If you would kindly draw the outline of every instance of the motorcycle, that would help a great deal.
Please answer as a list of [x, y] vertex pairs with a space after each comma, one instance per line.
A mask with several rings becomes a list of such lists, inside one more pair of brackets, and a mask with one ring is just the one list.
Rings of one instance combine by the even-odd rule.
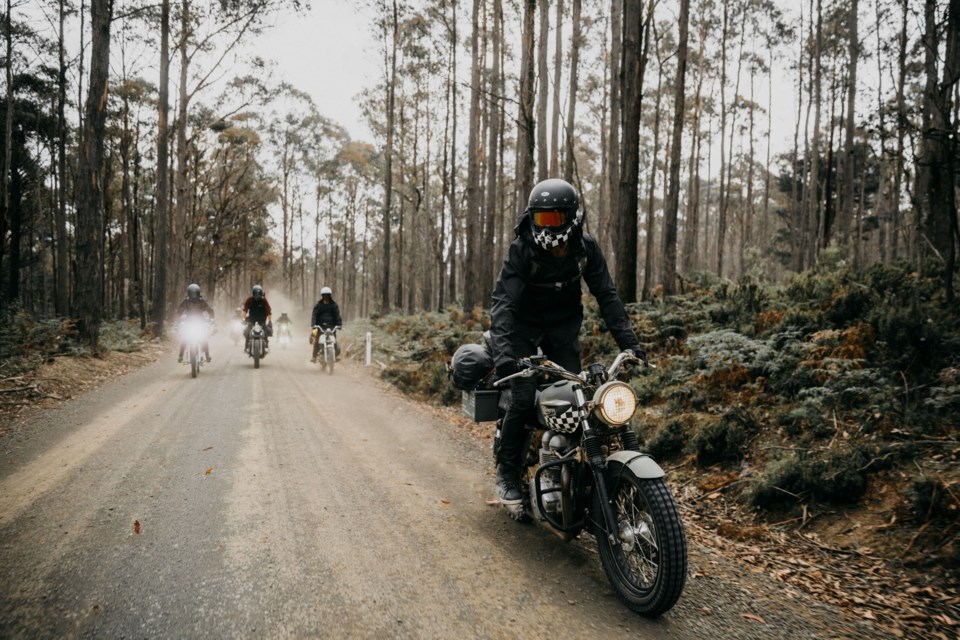
[[189, 356], [187, 360], [191, 368], [191, 377], [196, 378], [204, 361], [201, 351], [203, 345], [213, 332], [213, 324], [209, 319], [201, 316], [190, 316], [183, 314], [178, 325], [177, 330], [181, 340], [187, 346], [186, 350]]
[[267, 354], [266, 337], [266, 332], [264, 328], [259, 322], [255, 322], [250, 330], [248, 354], [254, 361], [254, 368], [259, 369], [261, 359]]
[[290, 330], [281, 323], [278, 323], [278, 340], [282, 348], [285, 350], [291, 341], [291, 334]]
[[[674, 606], [684, 588], [687, 563], [686, 539], [678, 508], [665, 481], [665, 473], [651, 457], [640, 452], [637, 434], [628, 426], [637, 406], [637, 397], [630, 385], [616, 379], [625, 364], [648, 364], [627, 351], [618, 355], [608, 370], [596, 362], [580, 374], [572, 373], [540, 355], [519, 360], [522, 371], [492, 383], [493, 388], [502, 387], [512, 378], [540, 376], [536, 405], [537, 423], [528, 434], [522, 484], [523, 502], [507, 506], [512, 518], [523, 521], [532, 519], [568, 542], [585, 530], [596, 537], [602, 567], [619, 600], [633, 611], [648, 616], [658, 616]], [[464, 393], [465, 410], [469, 413], [479, 410], [467, 403], [486, 402], [485, 419], [498, 414], [496, 449], [506, 405], [495, 390]]]
[[244, 331], [244, 324], [241, 319], [237, 318], [232, 321], [231, 328], [231, 337], [235, 346], [243, 339]]
[[315, 324], [312, 328], [312, 338], [311, 342], [315, 344], [319, 340], [321, 345], [318, 353], [321, 370], [325, 370], [331, 375], [333, 374], [336, 360], [337, 332], [342, 327], [336, 326], [337, 327], [324, 328]]

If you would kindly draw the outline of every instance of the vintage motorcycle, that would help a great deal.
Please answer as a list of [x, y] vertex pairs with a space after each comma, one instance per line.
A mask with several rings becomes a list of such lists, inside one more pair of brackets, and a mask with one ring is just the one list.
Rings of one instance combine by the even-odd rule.
[[311, 344], [315, 344], [317, 340], [320, 341], [320, 348], [318, 351], [318, 362], [322, 370], [326, 370], [331, 376], [334, 372], [336, 359], [337, 331], [341, 329], [340, 326], [324, 328], [315, 324], [312, 328]]
[[177, 329], [181, 342], [186, 345], [186, 352], [189, 356], [185, 363], [189, 362], [192, 378], [196, 378], [204, 361], [201, 351], [202, 347], [214, 330], [214, 326], [211, 320], [203, 316], [182, 314]]
[[267, 354], [266, 332], [263, 326], [258, 322], [254, 322], [250, 330], [249, 342], [247, 352], [249, 356], [253, 358], [255, 370], [259, 368], [261, 359]]
[[630, 386], [616, 378], [625, 364], [647, 364], [629, 352], [622, 352], [607, 370], [597, 362], [580, 374], [571, 373], [541, 355], [519, 360], [522, 371], [487, 385], [489, 390], [464, 391], [464, 410], [477, 421], [497, 419], [497, 436], [508, 404], [497, 389], [516, 377], [540, 376], [536, 402], [537, 423], [530, 432], [523, 474], [523, 503], [508, 507], [511, 517], [520, 520], [533, 519], [568, 542], [584, 530], [596, 537], [601, 564], [619, 599], [632, 611], [654, 617], [674, 607], [684, 587], [687, 563], [686, 539], [678, 508], [665, 481], [665, 473], [651, 457], [640, 452], [637, 435], [629, 425], [637, 406], [637, 396]]
[[241, 340], [243, 340], [244, 334], [244, 324], [242, 320], [236, 317], [231, 324], [231, 337], [235, 346], [238, 345]]

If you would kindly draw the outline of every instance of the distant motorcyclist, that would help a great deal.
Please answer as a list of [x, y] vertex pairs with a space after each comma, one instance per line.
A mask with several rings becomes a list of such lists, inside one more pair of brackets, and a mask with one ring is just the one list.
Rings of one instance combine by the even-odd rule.
[[288, 316], [286, 312], [283, 312], [277, 322], [278, 326], [278, 335], [283, 335], [285, 332], [287, 336], [291, 335], [290, 325], [292, 325], [292, 321]]
[[[175, 315], [178, 320], [185, 315], [189, 317], [197, 316], [202, 317], [205, 313], [211, 321], [214, 317], [214, 310], [202, 296], [199, 284], [190, 284], [187, 288], [187, 296], [179, 305], [176, 310]], [[207, 363], [211, 361], [208, 342], [204, 341], [202, 346]], [[179, 349], [178, 362], [182, 362], [186, 346], [185, 342], [181, 340]]]
[[[338, 327], [342, 327], [342, 319], [338, 304], [333, 300], [331, 287], [323, 287], [321, 290], [321, 297], [314, 307], [312, 313], [311, 326], [319, 326], [323, 329]], [[311, 362], [315, 362], [320, 348], [320, 340], [314, 340], [313, 353]], [[335, 344], [336, 354], [339, 357], [340, 351], [339, 341]]]
[[251, 296], [246, 299], [242, 308], [246, 326], [244, 330], [245, 344], [245, 351], [249, 353], [250, 332], [254, 323], [259, 323], [264, 329], [264, 352], [268, 352], [269, 338], [272, 333], [272, 311], [262, 287], [258, 284], [253, 286]]

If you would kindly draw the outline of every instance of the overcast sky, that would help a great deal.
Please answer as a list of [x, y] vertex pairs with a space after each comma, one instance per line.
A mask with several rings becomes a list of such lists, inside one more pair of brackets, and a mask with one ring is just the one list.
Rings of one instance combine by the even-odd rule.
[[370, 17], [360, 14], [359, 3], [342, 0], [311, 0], [312, 10], [300, 16], [291, 11], [274, 19], [274, 25], [252, 44], [261, 56], [278, 62], [278, 73], [284, 81], [312, 96], [321, 114], [344, 126], [353, 139], [372, 141], [372, 135], [354, 99], [366, 87], [375, 85], [381, 73], [375, 42], [370, 31]]

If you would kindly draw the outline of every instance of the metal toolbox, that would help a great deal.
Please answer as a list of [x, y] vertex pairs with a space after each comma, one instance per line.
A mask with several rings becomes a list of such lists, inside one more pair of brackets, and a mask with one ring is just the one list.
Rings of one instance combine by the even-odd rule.
[[465, 414], [475, 422], [485, 422], [496, 421], [498, 418], [498, 404], [500, 393], [498, 390], [473, 390], [471, 391], [462, 391], [462, 407]]

